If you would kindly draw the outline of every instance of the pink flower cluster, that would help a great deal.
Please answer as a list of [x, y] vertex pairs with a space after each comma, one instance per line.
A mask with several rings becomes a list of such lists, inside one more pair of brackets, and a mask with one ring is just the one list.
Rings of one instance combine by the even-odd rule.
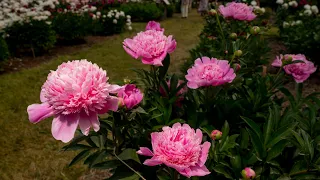
[[65, 142], [69, 142], [74, 136], [75, 132], [79, 124], [81, 130], [84, 135], [88, 135], [91, 125], [95, 131], [98, 131], [100, 127], [100, 123], [98, 119], [98, 114], [102, 114], [106, 113], [110, 110], [117, 111], [118, 107], [118, 98], [110, 95], [110, 93], [116, 93], [120, 88], [120, 86], [109, 84], [106, 72], [94, 64], [85, 60], [76, 60], [61, 64], [56, 71], [52, 71], [48, 76], [46, 81], [42, 87], [40, 96], [41, 104], [33, 104], [27, 107], [30, 122], [37, 123], [51, 116], [55, 116], [52, 122], [52, 134], [55, 139]]
[[300, 63], [296, 63], [285, 65], [283, 68], [287, 74], [291, 74], [297, 83], [301, 83], [308, 79], [310, 75], [316, 71], [316, 68], [312, 62], [307, 60], [304, 54], [287, 54], [286, 55], [282, 56], [284, 55], [277, 56], [275, 60], [273, 61], [272, 66], [277, 67], [282, 67], [284, 61], [292, 58], [292, 61], [299, 61], [297, 60], [304, 61]]
[[122, 106], [126, 106], [127, 109], [131, 109], [135, 106], [139, 104], [142, 100], [143, 99], [143, 95], [139, 89], [135, 87], [137, 86], [133, 84], [126, 84], [128, 85], [124, 85], [119, 91], [118, 94], [119, 100], [119, 104], [120, 102]]
[[256, 16], [253, 11], [253, 8], [244, 3], [240, 3], [233, 2], [229, 3], [225, 6], [221, 5], [219, 7], [219, 12], [226, 18], [232, 18], [237, 20], [246, 21], [251, 21], [255, 19], [256, 17]]
[[218, 86], [227, 83], [231, 83], [236, 76], [233, 69], [231, 68], [230, 67], [229, 62], [226, 60], [219, 60], [215, 58], [202, 57], [201, 59], [199, 58], [195, 60], [195, 62], [194, 66], [187, 71], [187, 75], [185, 76], [188, 81], [187, 85], [189, 88], [196, 89], [200, 87], [207, 86]]
[[136, 59], [141, 58], [143, 64], [158, 66], [162, 66], [162, 62], [165, 58], [168, 53], [172, 53], [176, 47], [176, 42], [173, 38], [172, 35], [168, 36], [168, 37], [164, 35], [164, 31], [160, 28], [160, 24], [153, 22], [149, 22], [146, 28], [146, 31], [138, 33], [133, 39], [125, 39], [123, 43], [123, 47], [127, 53]]
[[151, 137], [153, 153], [149, 148], [144, 147], [140, 147], [140, 150], [136, 152], [141, 155], [152, 156], [152, 158], [145, 161], [144, 164], [150, 166], [154, 166], [164, 164], [169, 167], [176, 169], [179, 173], [189, 178], [192, 176], [204, 176], [210, 174], [209, 170], [206, 168], [205, 163], [207, 159], [209, 149], [211, 145], [209, 142], [205, 142], [201, 145], [203, 133], [198, 128], [196, 131], [186, 124], [181, 125], [180, 123], [176, 123], [172, 127], [163, 127], [161, 132], [157, 132], [151, 133]]

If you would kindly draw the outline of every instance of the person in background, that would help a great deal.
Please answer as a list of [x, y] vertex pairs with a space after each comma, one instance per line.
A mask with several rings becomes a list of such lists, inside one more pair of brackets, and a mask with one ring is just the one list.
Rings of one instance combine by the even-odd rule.
[[189, 0], [189, 10], [193, 9], [192, 8], [192, 6], [193, 0]]
[[182, 18], [187, 18], [188, 17], [188, 13], [189, 3], [190, 0], [181, 0], [181, 10]]
[[198, 12], [201, 13], [202, 16], [206, 14], [208, 11], [208, 0], [200, 0], [199, 9], [198, 7]]

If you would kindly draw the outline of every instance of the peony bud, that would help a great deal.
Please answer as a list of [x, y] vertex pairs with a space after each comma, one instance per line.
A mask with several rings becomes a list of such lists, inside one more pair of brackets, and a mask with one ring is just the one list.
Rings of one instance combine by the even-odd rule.
[[131, 80], [127, 78], [124, 78], [123, 82], [126, 84], [130, 84], [131, 82]]
[[118, 108], [121, 108], [125, 105], [124, 102], [123, 98], [120, 98], [119, 96], [118, 101]]
[[211, 9], [209, 12], [210, 15], [216, 15], [217, 13], [217, 11], [215, 9]]
[[231, 33], [230, 36], [231, 39], [236, 40], [237, 38], [237, 34], [235, 33]]
[[238, 57], [242, 56], [243, 52], [240, 50], [236, 50], [238, 51], [234, 51], [236, 52], [234, 53], [236, 57]]
[[241, 65], [237, 63], [235, 63], [234, 65], [233, 63], [233, 68], [235, 72], [237, 72], [241, 69]]
[[221, 139], [222, 136], [222, 132], [218, 130], [213, 130], [211, 134], [212, 141], [213, 140], [217, 140]]
[[256, 175], [254, 170], [253, 170], [250, 168], [246, 167], [243, 171], [242, 169], [241, 175], [242, 173], [242, 177], [246, 180], [254, 179]]
[[259, 34], [260, 30], [260, 27], [256, 26], [255, 26], [251, 28], [250, 31], [251, 34], [255, 35]]

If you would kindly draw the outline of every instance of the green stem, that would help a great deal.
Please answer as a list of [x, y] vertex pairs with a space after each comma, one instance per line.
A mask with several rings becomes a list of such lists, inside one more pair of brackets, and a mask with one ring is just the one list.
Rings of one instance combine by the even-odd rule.
[[131, 170], [139, 176], [142, 180], [146, 180], [140, 173], [136, 171], [121, 159], [117, 156], [115, 152], [115, 147], [113, 153], [116, 158], [125, 165]]
[[174, 178], [172, 179], [177, 180], [178, 180], [178, 173], [175, 169], [174, 172]]
[[292, 176], [306, 173], [311, 172], [318, 172], [317, 169], [309, 169], [311, 170], [306, 169], [306, 170], [299, 171], [295, 173], [290, 174], [290, 176]]
[[[220, 22], [219, 17], [220, 16], [216, 15], [216, 18], [220, 31], [223, 38], [223, 42], [222, 40], [224, 50], [225, 50], [226, 42], [224, 41], [226, 41], [223, 30], [222, 29], [221, 23]], [[216, 10], [217, 11], [218, 11], [217, 7]]]

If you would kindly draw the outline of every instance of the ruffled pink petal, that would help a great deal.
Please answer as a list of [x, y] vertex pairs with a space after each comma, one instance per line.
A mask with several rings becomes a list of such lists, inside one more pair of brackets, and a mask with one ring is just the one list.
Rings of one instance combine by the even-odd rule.
[[138, 153], [136, 154], [147, 156], [153, 156], [154, 154], [153, 153], [149, 148], [145, 147], [140, 147], [140, 150], [136, 152]]
[[[174, 124], [173, 124], [172, 128], [180, 128], [181, 126], [182, 125], [178, 122]], [[184, 125], [186, 125], [185, 123]]]
[[201, 130], [199, 129], [196, 130], [196, 136], [198, 137], [200, 144], [202, 141], [202, 139], [203, 135]]
[[162, 162], [156, 159], [150, 158], [152, 159], [149, 159], [145, 160], [143, 164], [149, 166], [154, 166], [162, 164]]
[[171, 34], [170, 37], [169, 35], [167, 40], [169, 44], [169, 45], [167, 49], [168, 54], [169, 53], [172, 53], [176, 48], [177, 42], [174, 40], [172, 40], [173, 38]]
[[107, 102], [102, 109], [97, 111], [99, 113], [97, 114], [102, 114], [106, 113], [110, 110], [115, 112], [116, 111], [118, 110], [118, 103], [119, 99], [116, 97], [110, 96], [107, 98]]
[[45, 90], [43, 89], [41, 89], [40, 96], [40, 101], [43, 103], [47, 101], [47, 100], [45, 96]]
[[193, 82], [187, 82], [187, 86], [192, 89], [197, 89], [199, 86], [198, 87], [197, 83]]
[[28, 106], [27, 110], [29, 118], [29, 121], [32, 123], [37, 123], [45, 119], [54, 115], [54, 111], [53, 110], [48, 103], [43, 103], [41, 104], [33, 104]]
[[211, 145], [212, 144], [208, 142], [204, 142], [202, 146], [201, 153], [199, 159], [198, 165], [201, 167], [204, 166], [205, 163], [208, 157], [209, 150]]
[[97, 114], [93, 112], [90, 112], [88, 116], [85, 112], [81, 112], [80, 114], [79, 125], [81, 130], [83, 134], [87, 136], [88, 135], [90, 131], [90, 129], [91, 125], [96, 132], [99, 131], [100, 127], [100, 122], [99, 122]]
[[200, 65], [204, 64], [203, 63], [201, 59], [199, 58], [197, 59], [196, 59], [194, 63], [196, 65], [194, 66]]
[[79, 123], [79, 114], [77, 113], [73, 113], [75, 114], [63, 115], [61, 114], [55, 117], [52, 122], [52, 134], [55, 139], [60, 140], [65, 143], [66, 143], [73, 139], [75, 132]]
[[193, 176], [205, 176], [211, 173], [210, 172], [205, 166], [200, 167], [198, 166], [192, 166], [192, 167], [184, 169], [180, 171], [178, 171], [180, 174], [185, 176], [189, 178]]
[[109, 84], [108, 83], [107, 88], [110, 93], [118, 93], [119, 91], [122, 87], [118, 85], [115, 85]]
[[[210, 61], [212, 60], [208, 57], [203, 57], [201, 58], [203, 63], [204, 64], [212, 62]], [[213, 63], [215, 61], [214, 57], [213, 59], [212, 57]]]

